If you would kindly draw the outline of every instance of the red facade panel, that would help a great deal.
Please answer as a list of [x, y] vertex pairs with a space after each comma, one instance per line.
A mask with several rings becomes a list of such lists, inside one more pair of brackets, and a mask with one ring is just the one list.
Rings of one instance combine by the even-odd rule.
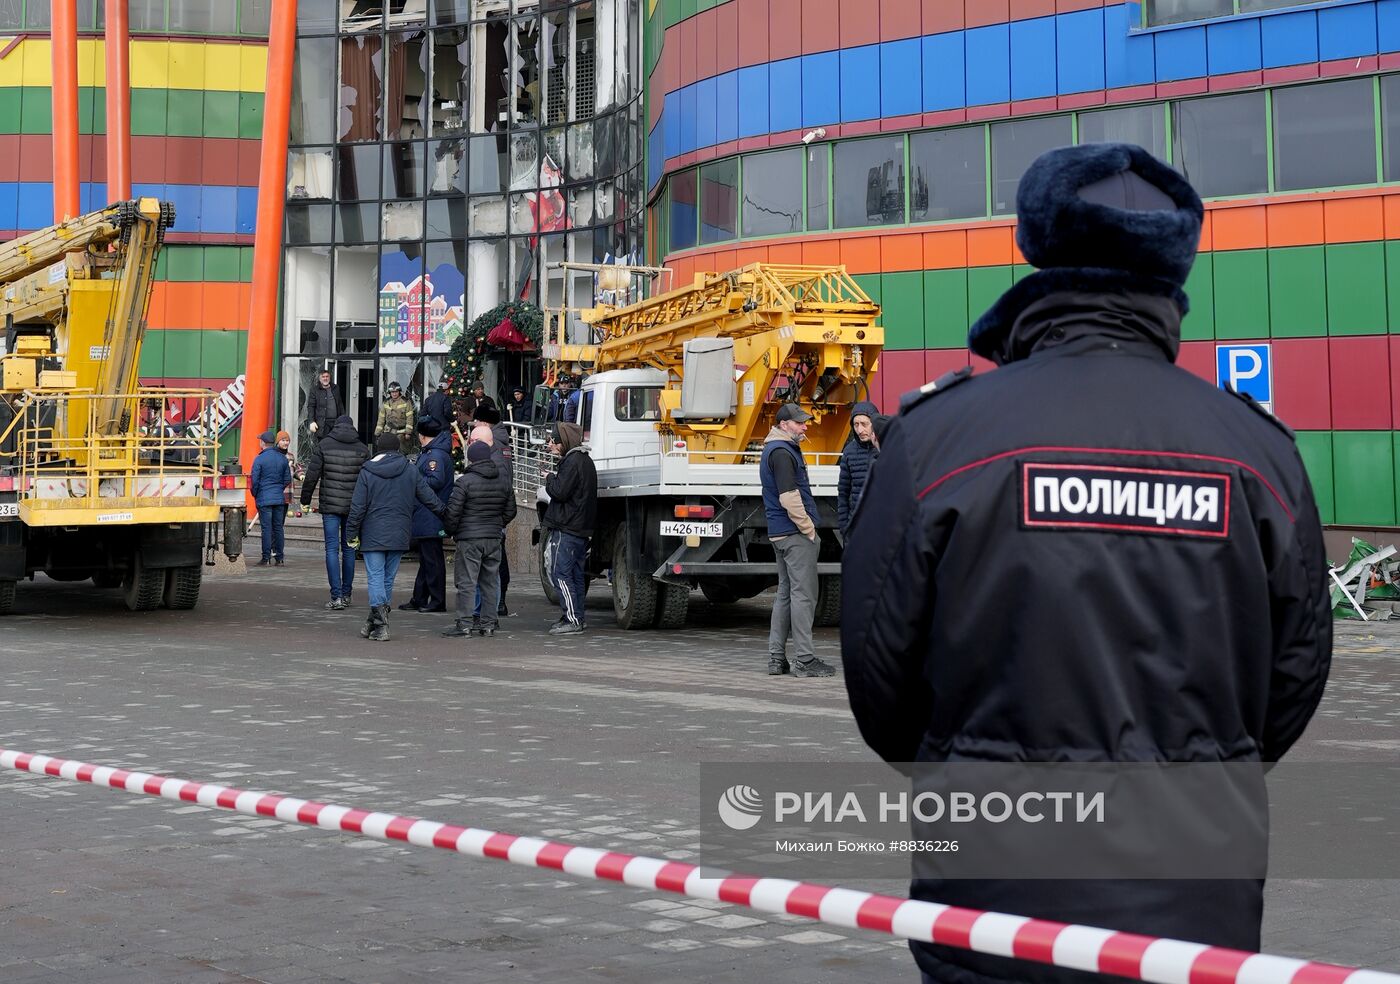
[[678, 25], [679, 84], [678, 88], [688, 85], [697, 80], [697, 39], [696, 18], [689, 18]]
[[921, 350], [899, 351], [887, 351], [882, 354], [880, 364], [880, 373], [882, 377], [884, 404], [881, 409], [887, 413], [898, 409], [899, 401], [903, 394], [918, 388], [926, 381], [925, 357], [927, 352]]
[[965, 26], [964, 5], [963, 0], [922, 0], [921, 31], [926, 35], [959, 30]]
[[52, 182], [54, 178], [52, 135], [46, 134], [24, 134], [19, 136], [19, 180], [25, 182]]
[[1390, 367], [1390, 336], [1329, 337], [1332, 426], [1338, 430], [1386, 430], [1392, 427], [1392, 385]]
[[717, 73], [717, 37], [718, 13], [714, 7], [692, 18], [695, 27], [696, 43], [696, 71], [695, 80], [709, 78]]
[[[734, 0], [725, 6], [735, 10], [735, 41], [738, 53], [738, 65], [749, 66], [765, 63], [770, 59], [769, 44], [770, 16], [768, 0]], [[720, 38], [722, 45], [725, 35], [721, 29]]]
[[1216, 365], [1215, 343], [1210, 341], [1196, 341], [1181, 343], [1176, 365], [1213, 384], [1215, 383]]
[[925, 371], [926, 381], [936, 380], [945, 374], [970, 365], [970, 352], [966, 349], [934, 349], [925, 351]]
[[974, 27], [1008, 22], [1010, 16], [1008, 0], [964, 0], [964, 12], [965, 26]]
[[922, 34], [921, 13], [921, 6], [918, 0], [880, 0], [880, 39], [886, 41], [917, 37]]
[[[716, 73], [721, 74], [737, 69], [740, 64], [740, 23], [739, 16], [740, 4], [735, 0], [714, 8], [716, 45]], [[766, 29], [764, 35], [766, 48]]]
[[769, 60], [775, 61], [797, 56], [803, 53], [803, 5], [801, 0], [769, 0], [769, 15], [768, 26], [769, 30], [768, 55]]
[[809, 53], [833, 50], [853, 43], [842, 37], [842, 26], [840, 22], [841, 8], [841, 0], [806, 0], [802, 4], [802, 44], [804, 53]]
[[14, 182], [19, 180], [19, 168], [21, 137], [17, 134], [0, 134], [0, 181], [7, 182]]
[[869, 0], [839, 0], [840, 12], [839, 30], [840, 34], [840, 47], [853, 47], [880, 42], [880, 3], [873, 3]]
[[1329, 338], [1297, 338], [1293, 339], [1274, 339], [1273, 344], [1274, 377], [1273, 381], [1274, 407], [1277, 416], [1292, 428], [1300, 430], [1330, 430], [1332, 426], [1331, 406], [1329, 388]]

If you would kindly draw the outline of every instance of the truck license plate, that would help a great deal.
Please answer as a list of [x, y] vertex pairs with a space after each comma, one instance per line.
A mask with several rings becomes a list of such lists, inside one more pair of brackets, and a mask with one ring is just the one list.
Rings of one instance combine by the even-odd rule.
[[0, 517], [16, 517], [19, 515], [18, 502], [9, 502], [7, 503], [0, 503]]
[[660, 535], [681, 537], [694, 536], [709, 538], [718, 538], [723, 536], [723, 522], [715, 522], [661, 521], [660, 526]]

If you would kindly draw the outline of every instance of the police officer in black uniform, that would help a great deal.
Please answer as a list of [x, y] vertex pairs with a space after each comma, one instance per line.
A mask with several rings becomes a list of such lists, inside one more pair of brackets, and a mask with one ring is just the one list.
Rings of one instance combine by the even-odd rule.
[[[1034, 162], [1019, 186], [1017, 242], [1037, 272], [1014, 285], [970, 330], [969, 347], [1001, 368], [977, 379], [962, 369], [908, 396], [886, 436], [851, 530], [843, 568], [842, 644], [848, 695], [864, 739], [887, 761], [1270, 762], [1280, 759], [1303, 731], [1321, 698], [1330, 663], [1331, 627], [1322, 534], [1314, 498], [1290, 430], [1248, 400], [1213, 387], [1174, 365], [1188, 301], [1182, 290], [1198, 249], [1203, 211], [1198, 195], [1180, 175], [1135, 145], [1099, 144], [1053, 150]], [[1259, 949], [1263, 881], [1149, 881], [915, 880], [914, 898], [1252, 950]], [[917, 943], [914, 955], [926, 978], [944, 984], [1092, 981], [1092, 975]]]

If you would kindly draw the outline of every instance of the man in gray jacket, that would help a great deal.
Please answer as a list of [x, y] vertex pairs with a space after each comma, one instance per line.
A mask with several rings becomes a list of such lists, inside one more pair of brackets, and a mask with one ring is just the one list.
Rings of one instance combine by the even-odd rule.
[[[509, 479], [492, 458], [492, 447], [477, 440], [467, 448], [467, 471], [457, 481], [447, 507], [444, 526], [457, 540], [454, 567], [454, 583], [457, 592], [455, 625], [442, 633], [445, 637], [492, 636], [498, 627], [497, 609], [500, 591], [500, 568], [504, 550], [501, 531], [516, 515], [516, 503]], [[473, 616], [478, 586], [482, 595], [480, 616]]]

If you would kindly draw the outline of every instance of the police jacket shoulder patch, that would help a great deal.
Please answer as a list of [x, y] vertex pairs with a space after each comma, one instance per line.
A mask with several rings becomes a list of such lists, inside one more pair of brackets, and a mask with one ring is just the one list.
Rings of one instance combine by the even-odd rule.
[[1283, 432], [1292, 440], [1296, 440], [1295, 431], [1267, 410], [1249, 394], [1227, 387], [1226, 391], [1240, 400]]
[[945, 374], [913, 391], [907, 393], [901, 398], [900, 411], [904, 412], [908, 410], [934, 395], [942, 392], [970, 378], [973, 374], [972, 366], [964, 366]]

